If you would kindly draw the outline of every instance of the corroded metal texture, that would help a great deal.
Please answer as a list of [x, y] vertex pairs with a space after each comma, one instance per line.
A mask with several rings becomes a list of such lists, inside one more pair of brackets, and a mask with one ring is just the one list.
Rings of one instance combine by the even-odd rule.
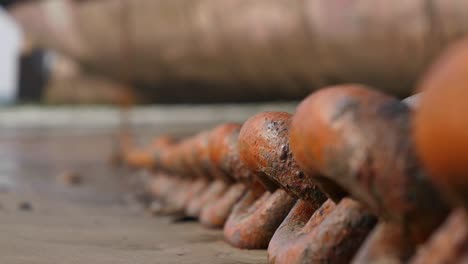
[[[451, 75], [465, 64], [446, 63], [463, 57], [463, 53], [457, 56], [446, 56], [444, 67], [434, 67], [430, 72], [436, 74], [423, 80], [424, 93], [419, 94], [417, 104], [409, 104], [359, 85], [345, 85], [330, 87], [314, 93], [302, 102], [294, 115], [282, 112], [266, 112], [253, 116], [242, 125], [231, 123], [221, 125], [211, 130], [202, 132], [176, 143], [167, 139], [160, 139], [144, 150], [153, 158], [149, 167], [144, 158], [139, 167], [152, 169], [154, 176], [148, 187], [155, 197], [163, 201], [167, 206], [162, 208], [161, 213], [181, 212], [196, 217], [207, 227], [223, 227], [226, 240], [235, 247], [251, 249], [268, 247], [269, 261], [273, 263], [312, 263], [321, 262], [344, 263], [373, 263], [384, 262], [401, 263], [410, 260], [416, 263], [443, 260], [463, 261], [467, 257], [466, 212], [458, 208], [415, 257], [416, 249], [426, 241], [447, 216], [448, 207], [434, 187], [440, 187], [455, 206], [466, 206], [466, 174], [461, 162], [440, 158], [432, 165], [434, 151], [439, 147], [444, 154], [443, 144], [427, 144], [435, 141], [442, 132], [454, 138], [463, 137], [463, 120], [453, 127], [452, 118], [456, 121], [461, 118], [448, 110], [452, 106], [440, 91], [441, 83], [448, 78], [448, 87], [461, 88], [456, 81], [464, 71]], [[446, 131], [428, 124], [429, 113], [436, 111], [426, 105], [428, 101], [438, 106], [437, 98], [443, 98], [437, 110], [441, 122], [452, 130]], [[416, 112], [414, 124], [418, 150], [436, 185], [432, 185], [416, 154], [411, 139], [410, 118]], [[459, 93], [459, 98], [451, 98], [455, 109], [462, 109], [463, 93]], [[458, 65], [449, 73], [443, 71], [452, 65]], [[447, 146], [454, 150], [456, 140]], [[463, 155], [448, 157], [463, 160]], [[458, 148], [462, 154], [464, 145], [460, 144]]]
[[371, 229], [374, 225], [376, 221], [375, 217], [361, 204], [346, 197], [336, 206], [333, 201], [329, 200], [316, 210], [310, 208], [310, 204], [304, 201], [298, 201], [285, 220], [278, 229], [273, 237], [268, 249], [270, 263], [348, 263], [352, 258]]
[[[213, 201], [219, 200], [226, 195], [221, 205], [231, 206], [217, 212], [217, 214], [208, 214], [205, 216], [218, 216], [212, 219], [204, 219], [208, 224], [211, 220], [214, 225], [220, 226], [219, 219], [226, 219], [234, 204], [240, 197], [231, 193], [227, 194], [228, 187], [235, 181], [236, 169], [240, 166], [237, 164], [233, 164], [233, 152], [228, 150], [233, 146], [224, 144], [225, 138], [231, 136], [232, 133], [236, 131], [239, 125], [235, 124], [224, 124], [210, 131], [203, 132], [197, 135], [192, 143], [194, 150], [192, 156], [196, 161], [190, 164], [193, 167], [197, 167], [201, 169], [201, 174], [210, 180], [213, 180], [210, 185], [201, 196], [191, 201], [186, 210], [187, 215], [191, 216], [198, 217], [205, 207], [210, 207], [209, 203]], [[232, 192], [239, 194], [238, 190]], [[224, 216], [219, 215], [224, 212]], [[225, 200], [230, 198], [230, 201]]]
[[[265, 177], [273, 183], [278, 185], [292, 196], [300, 199], [271, 239], [268, 250], [271, 263], [312, 263], [318, 262], [348, 263], [375, 222], [375, 218], [360, 205], [355, 202], [345, 201], [339, 202], [338, 207], [330, 200], [324, 204], [327, 198], [315, 183], [318, 177], [303, 173], [294, 160], [289, 144], [290, 127], [292, 115], [287, 113], [279, 112], [263, 112], [246, 121], [241, 130], [239, 138], [239, 149], [242, 159], [259, 178]], [[323, 221], [328, 213], [327, 220]]]
[[245, 193], [247, 187], [253, 184], [254, 178], [251, 172], [240, 162], [237, 147], [237, 139], [240, 128], [240, 125], [235, 123], [227, 123], [218, 126], [211, 131], [208, 144], [208, 151], [210, 163], [218, 178], [226, 187], [225, 191], [218, 193], [221, 195], [217, 198], [208, 199], [206, 205], [201, 209], [200, 216], [200, 222], [204, 225], [210, 227], [223, 227], [234, 206]]
[[302, 253], [304, 248], [307, 248], [309, 242], [303, 243], [298, 242], [303, 237], [308, 236], [308, 232], [318, 227], [321, 222], [330, 215], [331, 212], [336, 208], [336, 204], [332, 201], [328, 200], [319, 207], [311, 205], [311, 204], [302, 200], [298, 200], [285, 219], [274, 234], [268, 248], [268, 258], [270, 263], [300, 263]]
[[150, 145], [143, 148], [136, 148], [133, 146], [129, 146], [125, 149], [122, 149], [124, 158], [127, 165], [136, 168], [140, 168], [153, 169], [157, 162], [157, 158], [165, 148], [169, 147], [175, 143], [175, 139], [169, 136], [162, 136], [155, 139]]
[[364, 243], [354, 258], [352, 263], [356, 264], [365, 263], [404, 263], [413, 255], [416, 248], [415, 244], [409, 236], [408, 238], [408, 231], [400, 224], [390, 222], [380, 221], [366, 239]]
[[238, 139], [241, 127], [241, 124], [229, 123], [217, 127], [214, 130], [211, 137], [210, 148], [210, 156], [213, 163], [217, 165], [221, 173], [231, 177], [234, 180], [242, 183], [248, 186], [252, 186], [257, 180], [252, 172], [240, 158], [238, 143]]
[[218, 200], [208, 201], [206, 205], [203, 208], [200, 214], [200, 222], [205, 226], [212, 228], [222, 228], [230, 214], [234, 206], [245, 194], [247, 188], [244, 184], [240, 183], [230, 185], [228, 189]]
[[[181, 164], [185, 156], [179, 154], [184, 150], [181, 144], [186, 142], [177, 143], [174, 138], [167, 136], [162, 136], [157, 138], [147, 147], [138, 149], [133, 147], [133, 144], [127, 144], [126, 148], [122, 149], [125, 159], [127, 165], [135, 168], [151, 170], [153, 176], [148, 179], [146, 191], [157, 201], [158, 207], [156, 209], [153, 203], [151, 210], [154, 214], [170, 214], [183, 212], [189, 202], [193, 200], [207, 185], [206, 179], [194, 178], [188, 177], [188, 173], [194, 169], [185, 164]], [[165, 164], [163, 158], [170, 153], [174, 153], [170, 158], [173, 163]], [[186, 172], [181, 174], [174, 174], [175, 171], [180, 172]], [[171, 167], [176, 163], [178, 167]], [[174, 156], [178, 158], [173, 160]]]
[[220, 197], [227, 187], [221, 180], [215, 180], [215, 178], [220, 177], [216, 173], [210, 159], [209, 152], [209, 131], [203, 131], [198, 134], [186, 140], [184, 145], [182, 147], [181, 154], [182, 163], [185, 163], [185, 167], [189, 170], [186, 172], [189, 177], [207, 181], [207, 186], [203, 191], [188, 202], [185, 212], [188, 216], [198, 217], [202, 209], [206, 202]]
[[395, 261], [402, 261], [408, 258], [413, 251], [415, 246], [425, 241], [430, 234], [444, 218], [447, 212], [447, 207], [439, 198], [438, 194], [428, 181], [413, 150], [409, 135], [409, 119], [410, 109], [398, 100], [362, 86], [352, 85], [344, 85], [324, 89], [313, 94], [304, 100], [298, 108], [294, 117], [291, 137], [303, 135], [308, 157], [302, 157], [317, 170], [337, 183], [353, 197], [365, 205], [382, 220], [385, 227], [391, 224], [392, 228], [377, 228], [367, 240], [366, 245], [360, 252], [355, 263], [372, 263], [386, 258], [377, 253], [384, 247], [391, 245], [396, 247]]
[[193, 163], [189, 165], [194, 168], [199, 168], [199, 172], [198, 177], [203, 177], [209, 180], [216, 180], [214, 179], [225, 180], [222, 178], [224, 175], [218, 173], [216, 166], [211, 162], [209, 150], [210, 131], [203, 131], [195, 136], [191, 144], [192, 149], [190, 153], [193, 160]]
[[[178, 142], [171, 138], [167, 137], [162, 137], [157, 139], [148, 147], [144, 150], [136, 153], [144, 153], [144, 159], [140, 158], [139, 168], [150, 168], [154, 175], [150, 180], [148, 190], [151, 195], [157, 200], [158, 208], [151, 208], [153, 213], [164, 214], [183, 213], [189, 207], [191, 214], [197, 215], [203, 203], [202, 198], [206, 196], [204, 190], [208, 189], [210, 179], [212, 179], [211, 174], [204, 173], [203, 161], [203, 157], [200, 153], [200, 141], [206, 140], [202, 133], [196, 136], [188, 138]], [[134, 161], [128, 158], [128, 162]], [[210, 195], [214, 192], [208, 192]]]
[[417, 255], [409, 262], [412, 264], [427, 264], [450, 263], [463, 263], [463, 255], [468, 254], [468, 218], [463, 208], [458, 208], [451, 213], [447, 220], [433, 235], [426, 245], [425, 245], [419, 249]]
[[259, 184], [257, 186], [250, 189], [240, 200], [234, 207], [224, 227], [224, 233], [226, 241], [235, 247], [249, 249], [263, 249], [267, 248], [271, 238], [276, 230], [288, 213], [294, 204], [295, 200], [283, 190], [279, 189], [271, 193], [267, 191]]
[[419, 88], [423, 92], [420, 101], [420, 106], [414, 117], [414, 136], [416, 144], [424, 165], [429, 171], [433, 181], [441, 188], [443, 192], [451, 201], [468, 209], [468, 166], [468, 138], [465, 132], [468, 130], [467, 107], [468, 90], [466, 86], [468, 79], [468, 40], [464, 40], [450, 48], [429, 70], [423, 78]]
[[304, 172], [307, 177], [312, 177], [314, 181], [329, 198], [338, 203], [343, 197], [347, 196], [347, 192], [341, 187], [333, 181], [321, 174], [317, 168], [315, 161], [309, 154], [312, 149], [316, 148], [316, 142], [311, 141], [309, 137], [307, 128], [309, 128], [311, 122], [315, 122], [310, 120], [308, 110], [308, 102], [304, 100], [298, 108], [296, 113], [293, 118], [289, 135], [289, 140], [294, 159]]
[[277, 0], [238, 1], [232, 0], [119, 0], [81, 1], [64, 0], [60, 1], [28, 1], [28, 5], [11, 10], [22, 26], [44, 46], [54, 47], [74, 57], [89, 69], [119, 78], [124, 76], [134, 83], [151, 88], [143, 89], [146, 98], [163, 101], [195, 101], [300, 99], [312, 91], [325, 85], [347, 82], [359, 82], [374, 86], [400, 96], [408, 96], [413, 88], [413, 84], [421, 70], [439, 53], [443, 46], [467, 33], [468, 3], [464, 1], [433, 0], [393, 1], [355, 0], [350, 1], [334, 0], [323, 1]]
[[266, 186], [274, 186], [278, 185], [295, 197], [303, 199], [315, 204], [321, 205], [326, 199], [325, 195], [318, 188], [310, 177], [306, 177], [293, 158], [289, 145], [289, 129], [292, 115], [284, 112], [266, 112], [254, 116], [246, 121], [242, 127], [239, 137], [239, 150], [241, 158], [244, 162]]
[[167, 138], [160, 138], [147, 148], [137, 151], [130, 152], [130, 156], [141, 157], [135, 154], [144, 153], [145, 159], [127, 159], [127, 162], [131, 162], [141, 168], [149, 167], [143, 161], [150, 163], [155, 176], [150, 181], [148, 190], [157, 201], [157, 210], [152, 208], [153, 213], [159, 213], [184, 212], [187, 216], [204, 218], [199, 220], [209, 227], [223, 227], [224, 223], [228, 217], [234, 205], [245, 192], [246, 187], [242, 184], [234, 184], [236, 180], [240, 180], [248, 186], [255, 184], [253, 174], [240, 162], [237, 147], [237, 136], [241, 126], [237, 124], [225, 124], [209, 131], [204, 131], [175, 143]]
[[419, 102], [419, 108], [415, 115], [413, 126], [413, 134], [417, 148], [423, 163], [430, 173], [431, 178], [447, 199], [455, 208], [444, 224], [433, 235], [429, 241], [419, 251], [410, 263], [468, 263], [468, 220], [467, 216], [468, 204], [468, 177], [466, 166], [468, 159], [468, 141], [466, 135], [468, 124], [465, 117], [467, 93], [466, 88], [466, 83], [468, 71], [468, 40], [464, 40], [450, 47], [440, 59], [436, 61], [423, 77], [419, 89], [422, 93]]
[[186, 208], [186, 215], [194, 217], [198, 217], [205, 206], [207, 206], [209, 202], [220, 199], [226, 192], [228, 188], [229, 188], [227, 184], [220, 180], [216, 180], [211, 182], [205, 190], [201, 194], [190, 201]]

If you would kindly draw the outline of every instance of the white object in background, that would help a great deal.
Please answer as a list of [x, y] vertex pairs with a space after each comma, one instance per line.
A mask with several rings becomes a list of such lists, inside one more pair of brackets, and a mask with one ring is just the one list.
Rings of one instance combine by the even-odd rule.
[[15, 101], [19, 84], [18, 82], [19, 62], [22, 34], [19, 27], [6, 11], [0, 7], [0, 81], [0, 103], [11, 103]]

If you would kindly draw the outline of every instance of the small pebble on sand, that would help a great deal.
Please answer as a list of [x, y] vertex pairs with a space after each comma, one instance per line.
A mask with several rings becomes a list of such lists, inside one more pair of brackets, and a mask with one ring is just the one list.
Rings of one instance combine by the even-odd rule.
[[19, 210], [24, 211], [31, 211], [33, 208], [31, 204], [31, 203], [24, 201], [20, 203], [19, 202], [18, 208]]
[[82, 182], [82, 178], [80, 174], [74, 171], [68, 171], [59, 175], [57, 181], [67, 186], [76, 186], [81, 184]]

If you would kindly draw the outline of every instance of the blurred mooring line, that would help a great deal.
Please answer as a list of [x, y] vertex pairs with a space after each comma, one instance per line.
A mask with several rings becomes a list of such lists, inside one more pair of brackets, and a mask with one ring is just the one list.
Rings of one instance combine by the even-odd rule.
[[11, 11], [28, 33], [44, 46], [52, 47], [72, 56], [88, 69], [121, 79], [122, 73], [152, 101], [169, 102], [236, 101], [285, 99], [300, 99], [312, 91], [325, 85], [351, 82], [368, 84], [400, 97], [410, 95], [415, 81], [431, 60], [449, 43], [468, 32], [468, 1], [427, 0], [365, 1], [269, 0], [244, 1], [224, 0], [121, 0], [79, 1], [65, 0], [61, 1], [36, 1], [13, 7]]

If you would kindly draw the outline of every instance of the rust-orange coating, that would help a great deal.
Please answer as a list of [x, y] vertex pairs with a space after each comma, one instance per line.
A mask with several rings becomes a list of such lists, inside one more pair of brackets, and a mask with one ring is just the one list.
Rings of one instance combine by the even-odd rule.
[[156, 156], [168, 146], [174, 143], [174, 138], [167, 136], [162, 136], [155, 139], [149, 146], [142, 148], [131, 148], [127, 150], [124, 155], [126, 163], [130, 166], [136, 168], [140, 168], [153, 169], [156, 164]]
[[184, 140], [175, 144], [168, 148], [167, 149], [166, 151], [162, 153], [160, 158], [161, 164], [161, 168], [166, 172], [172, 175], [177, 175], [181, 176], [180, 172], [184, 172], [180, 168], [180, 159], [179, 150], [184, 143]]
[[154, 150], [152, 154], [153, 160], [153, 165], [152, 170], [161, 171], [163, 170], [161, 162], [162, 157], [166, 151], [177, 143], [177, 139], [173, 137], [165, 135], [166, 136], [161, 136], [156, 138], [151, 144], [151, 148]]
[[210, 131], [203, 131], [198, 134], [194, 136], [193, 140], [190, 143], [190, 149], [191, 147], [190, 153], [192, 162], [190, 168], [198, 168], [198, 177], [207, 178], [205, 179], [210, 180], [220, 179], [221, 176], [219, 175], [211, 162], [209, 154], [209, 145]]
[[[292, 116], [288, 113], [278, 112], [265, 112], [256, 115], [247, 120], [242, 127], [239, 137], [239, 146], [241, 158], [256, 174], [266, 178], [286, 191], [293, 197], [300, 199], [275, 233], [270, 242], [268, 249], [270, 263], [314, 263], [319, 262], [348, 263], [358, 248], [360, 244], [375, 223], [375, 218], [364, 210], [362, 206], [355, 202], [342, 201], [336, 210], [334, 204], [331, 200], [324, 204], [326, 197], [315, 184], [316, 174], [304, 174], [296, 164], [289, 146], [289, 133]], [[326, 221], [322, 221], [329, 212], [330, 214]], [[315, 213], [322, 205], [323, 207]]]
[[[293, 123], [291, 138], [301, 139], [305, 148], [294, 153], [303, 165], [311, 167], [337, 183], [353, 197], [364, 204], [383, 221], [395, 224], [403, 230], [401, 234], [408, 241], [398, 249], [402, 252], [400, 261], [408, 258], [407, 251], [412, 251], [414, 247], [424, 241], [444, 218], [448, 209], [429, 182], [415, 155], [410, 137], [409, 123], [410, 109], [398, 100], [365, 87], [356, 85], [341, 85], [320, 90], [310, 96], [298, 107], [297, 118]], [[391, 245], [392, 234], [383, 235], [385, 243], [380, 240], [365, 249], [368, 258], [361, 258], [362, 264], [380, 260], [377, 254], [375, 259], [372, 251], [379, 251], [379, 247], [387, 243]], [[395, 239], [396, 245], [400, 239]], [[408, 249], [406, 244], [413, 248]], [[368, 240], [373, 240], [372, 235]]]
[[225, 224], [224, 229], [225, 239], [232, 245], [236, 247], [250, 249], [267, 248], [268, 244], [276, 229], [294, 204], [295, 199], [275, 185], [270, 187], [273, 192], [268, 192], [257, 176], [247, 164], [240, 157], [239, 127], [233, 126], [225, 128], [226, 136], [224, 139], [214, 141], [214, 146], [219, 146], [220, 151], [214, 151], [215, 158], [221, 161], [221, 171], [232, 174], [234, 178], [246, 186], [247, 190], [233, 208]]
[[418, 254], [409, 262], [412, 264], [428, 264], [451, 263], [467, 263], [463, 261], [463, 254], [468, 254], [468, 217], [465, 210], [462, 208], [458, 208], [453, 211], [446, 221], [433, 235], [426, 245], [425, 245], [418, 250]]
[[[302, 133], [301, 138], [308, 138], [303, 141], [307, 145], [308, 163], [313, 164], [321, 173], [337, 182], [355, 197], [370, 207], [375, 213], [384, 218], [401, 221], [408, 213], [436, 206], [440, 204], [433, 189], [424, 179], [423, 173], [415, 156], [409, 136], [409, 109], [399, 101], [393, 98], [365, 87], [354, 85], [344, 85], [324, 89], [309, 96], [298, 109], [297, 115], [308, 114], [310, 121], [306, 125], [293, 124], [296, 133]], [[420, 195], [418, 199], [410, 199], [409, 193]]]
[[247, 189], [245, 185], [241, 183], [237, 183], [230, 185], [228, 190], [217, 200], [207, 201], [207, 205], [203, 207], [199, 217], [201, 224], [207, 227], [212, 228], [222, 228], [224, 225], [232, 210], [235, 205], [241, 198], [245, 193]]
[[[300, 199], [275, 233], [270, 242], [268, 250], [270, 263], [314, 263], [319, 262], [348, 263], [358, 248], [360, 244], [375, 222], [375, 218], [360, 205], [355, 202], [344, 201], [335, 209], [334, 203], [330, 200], [324, 204], [326, 197], [315, 184], [317, 179], [316, 175], [304, 174], [296, 164], [290, 149], [289, 140], [289, 133], [292, 115], [287, 113], [279, 112], [263, 112], [248, 119], [242, 127], [239, 137], [239, 143], [241, 158], [256, 174], [267, 178], [273, 183], [278, 185], [292, 196]], [[322, 223], [327, 213], [331, 213], [330, 217]]]
[[[228, 190], [217, 200], [210, 201], [201, 211], [200, 220], [205, 226], [212, 227], [223, 227], [225, 222], [229, 216], [235, 204], [244, 196], [247, 189], [255, 185], [257, 181], [250, 169], [246, 167], [244, 163], [240, 160], [238, 148], [238, 137], [241, 125], [236, 123], [228, 123], [217, 126], [210, 134], [209, 150], [211, 162], [226, 183], [231, 184]], [[238, 183], [233, 183], [237, 181]]]
[[241, 125], [234, 123], [226, 123], [228, 124], [221, 125], [214, 129], [210, 142], [210, 156], [213, 163], [217, 165], [221, 173], [231, 177], [231, 180], [237, 181], [242, 183], [249, 187], [253, 185], [257, 180], [252, 172], [241, 159], [238, 146], [239, 141], [238, 141]]
[[235, 169], [237, 164], [232, 164], [239, 160], [234, 160], [236, 155], [238, 156], [237, 151], [237, 140], [238, 132], [240, 131], [241, 125], [236, 123], [227, 123], [218, 126], [213, 129], [210, 135], [209, 144], [209, 155], [211, 163], [215, 166], [219, 174], [221, 174], [225, 181], [231, 183], [235, 181], [234, 175], [236, 174]]
[[443, 189], [445, 195], [452, 201], [468, 208], [468, 138], [467, 134], [468, 128], [468, 90], [467, 86], [468, 80], [468, 38], [449, 48], [445, 54], [438, 60], [434, 64], [424, 76], [419, 86], [419, 90], [422, 91], [419, 108], [415, 115], [413, 126], [413, 133], [417, 149], [425, 166], [429, 171], [434, 182]]
[[468, 171], [467, 167], [468, 161], [468, 138], [466, 134], [468, 123], [466, 119], [468, 91], [466, 87], [468, 76], [468, 38], [453, 45], [437, 60], [423, 77], [419, 87], [421, 94], [419, 101], [419, 108], [416, 112], [413, 124], [413, 135], [418, 152], [433, 181], [442, 192], [445, 197], [456, 207], [443, 225], [435, 232], [431, 238], [418, 252], [411, 262], [412, 264], [429, 263], [468, 263]]
[[[233, 178], [231, 175], [224, 172], [220, 169], [220, 165], [213, 160], [211, 154], [212, 148], [212, 138], [225, 137], [225, 131], [224, 127], [230, 127], [230, 124], [220, 126], [221, 129], [217, 128], [211, 131], [202, 132], [197, 135], [192, 142], [192, 149], [193, 147], [192, 156], [194, 157], [192, 167], [200, 168], [202, 175], [208, 180], [213, 180], [206, 190], [199, 197], [195, 197], [189, 204], [186, 211], [187, 215], [195, 217], [199, 216], [205, 206], [209, 206], [208, 202], [219, 200], [227, 191], [229, 187], [233, 182]], [[224, 211], [229, 213], [229, 210]], [[226, 216], [223, 218], [227, 218], [227, 214]]]
[[265, 112], [256, 115], [248, 119], [242, 127], [239, 137], [239, 150], [241, 158], [246, 164], [266, 186], [280, 186], [294, 197], [302, 199], [319, 206], [327, 199], [315, 184], [314, 179], [304, 174], [293, 159], [289, 144], [289, 131], [292, 115], [284, 112]]
[[304, 201], [298, 201], [276, 232], [270, 243], [268, 250], [269, 263], [349, 263], [365, 238], [374, 225], [376, 221], [375, 217], [369, 213], [367, 209], [361, 204], [348, 198], [343, 198], [338, 205], [337, 205], [330, 199], [319, 208], [311, 208], [310, 204]]
[[[161, 151], [156, 155], [155, 160], [158, 168], [168, 174], [173, 182], [171, 189], [165, 192], [165, 195], [160, 200], [168, 207], [162, 209], [165, 211], [180, 213], [185, 211], [189, 204], [200, 199], [203, 195], [205, 189], [209, 186], [210, 175], [202, 173], [200, 161], [197, 155], [198, 140], [201, 138], [199, 134], [197, 136], [186, 138], [177, 143], [167, 144], [163, 142], [155, 142], [154, 145], [165, 145], [164, 149], [160, 147]], [[152, 187], [153, 191], [156, 187]]]
[[218, 200], [224, 195], [228, 188], [228, 185], [224, 182], [220, 180], [216, 180], [209, 183], [207, 187], [200, 195], [193, 198], [188, 204], [186, 210], [186, 215], [193, 217], [198, 217], [205, 206], [207, 206], [207, 203], [214, 200]]
[[248, 190], [247, 192], [234, 207], [224, 227], [224, 235], [227, 242], [237, 248], [252, 249], [266, 249], [271, 238], [276, 230], [288, 213], [294, 204], [295, 200], [283, 190], [279, 189], [272, 193], [265, 191], [261, 184]]

